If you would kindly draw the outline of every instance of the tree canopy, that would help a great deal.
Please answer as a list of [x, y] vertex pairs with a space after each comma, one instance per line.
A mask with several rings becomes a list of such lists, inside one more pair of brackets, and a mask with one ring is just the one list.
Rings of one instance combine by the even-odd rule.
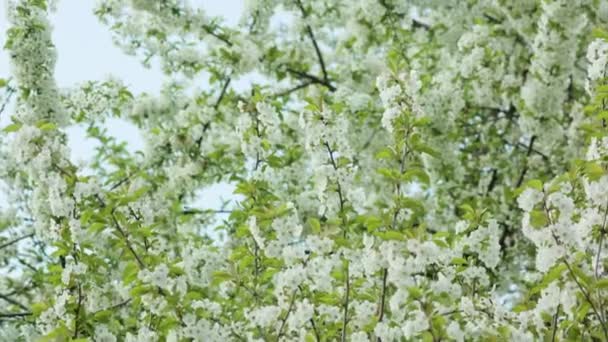
[[[55, 51], [48, 17], [55, 4], [44, 0], [7, 0], [8, 27], [4, 48], [10, 56], [12, 69], [1, 74], [2, 114], [12, 118], [0, 135], [0, 178], [8, 203], [0, 215], [0, 341], [190, 341], [608, 341], [608, 129], [608, 32], [608, 0], [248, 0], [239, 25], [229, 26], [200, 7], [181, 0], [100, 0], [94, 13], [113, 34], [115, 45], [147, 66], [159, 62], [165, 76], [160, 94], [134, 93], [118, 75], [59, 89], [54, 80]], [[89, 162], [72, 163], [65, 129], [79, 124], [99, 145]], [[145, 149], [133, 153], [103, 126], [110, 117], [133, 123], [145, 139]], [[209, 210], [192, 206], [201, 190], [221, 182], [234, 185], [234, 198], [223, 207]], [[233, 85], [245, 79], [252, 85], [244, 92]]]

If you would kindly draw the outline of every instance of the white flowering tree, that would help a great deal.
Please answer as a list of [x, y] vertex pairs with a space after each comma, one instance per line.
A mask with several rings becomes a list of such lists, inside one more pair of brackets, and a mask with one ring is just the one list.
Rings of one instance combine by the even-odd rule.
[[[56, 57], [48, 17], [51, 5], [44, 0], [9, 0], [5, 50], [11, 57], [12, 70], [2, 75], [0, 111], [13, 120], [0, 134], [0, 176], [7, 203], [0, 216], [0, 341], [471, 341], [608, 341], [608, 75], [607, 0], [473, 0], [469, 1], [395, 0], [249, 0], [239, 26], [231, 27], [182, 0], [99, 0], [95, 14], [113, 33], [116, 45], [146, 65], [159, 62], [166, 77], [161, 94], [134, 94], [117, 78], [89, 81], [69, 89], [57, 89], [53, 74]], [[87, 127], [88, 136], [100, 144], [92, 159], [84, 164], [71, 163], [65, 130], [74, 124]], [[111, 116], [134, 123], [145, 138], [145, 150], [133, 153], [103, 128]], [[218, 183], [234, 183], [235, 197], [229, 205], [212, 211], [191, 206], [200, 190]], [[252, 91], [238, 91], [235, 82], [253, 78]], [[211, 87], [196, 88], [201, 78], [208, 79]]]

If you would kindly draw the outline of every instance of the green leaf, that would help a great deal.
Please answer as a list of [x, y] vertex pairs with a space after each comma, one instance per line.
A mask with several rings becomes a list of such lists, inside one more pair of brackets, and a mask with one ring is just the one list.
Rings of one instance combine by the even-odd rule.
[[467, 260], [463, 258], [459, 257], [456, 257], [452, 259], [451, 263], [455, 265], [465, 265], [467, 264]]
[[582, 283], [583, 287], [587, 288], [590, 286], [588, 285], [592, 283], [592, 278], [588, 276], [585, 272], [576, 265], [571, 265], [572, 272], [574, 277], [575, 277]]
[[151, 290], [150, 286], [146, 285], [140, 285], [131, 289], [130, 292], [129, 292], [132, 297], [138, 297], [151, 291]]
[[22, 124], [20, 123], [14, 123], [7, 126], [3, 129], [3, 131], [8, 133], [11, 132], [15, 132], [19, 130], [22, 126]]
[[409, 297], [415, 300], [419, 299], [423, 297], [423, 293], [421, 289], [417, 287], [408, 287], [407, 290], [409, 294]]
[[383, 168], [378, 168], [377, 171], [379, 174], [391, 180], [398, 180], [399, 178], [399, 172], [393, 169]]
[[533, 287], [530, 291], [531, 294], [535, 294], [538, 293], [546, 288], [554, 281], [558, 279], [567, 268], [566, 264], [560, 263], [551, 268], [545, 275], [537, 286]]
[[107, 322], [112, 315], [112, 311], [110, 310], [100, 310], [102, 311], [97, 312], [93, 315], [93, 319], [98, 322], [103, 322], [101, 323]]
[[132, 261], [128, 262], [123, 271], [122, 276], [123, 283], [128, 284], [132, 282], [137, 279], [137, 275], [139, 270], [138, 266], [135, 261]]
[[429, 146], [423, 143], [417, 142], [419, 143], [414, 143], [412, 147], [413, 149], [414, 150], [420, 152], [425, 153], [435, 158], [439, 158], [441, 155], [440, 153]]
[[310, 333], [307, 333], [305, 337], [305, 342], [316, 342], [316, 338], [314, 334]]
[[603, 278], [594, 283], [594, 288], [600, 289], [604, 289], [608, 288], [608, 280], [607, 278]]
[[541, 228], [547, 225], [548, 224], [548, 220], [546, 216], [545, 212], [544, 212], [540, 210], [532, 210], [530, 213], [530, 224], [535, 228]]
[[340, 298], [337, 294], [333, 293], [327, 293], [321, 292], [323, 293], [319, 293], [314, 296], [314, 301], [317, 303], [329, 305], [338, 305], [340, 302]]
[[89, 226], [89, 230], [93, 233], [98, 233], [102, 231], [106, 226], [106, 223], [104, 222], [94, 222]]
[[43, 302], [39, 302], [32, 304], [31, 307], [32, 314], [37, 317], [38, 316], [48, 308], [48, 307], [47, 303]]
[[0, 78], [0, 88], [1, 88], [5, 87], [8, 83], [6, 79]]
[[386, 147], [377, 152], [375, 158], [381, 160], [385, 159], [389, 159], [393, 158], [393, 154], [392, 150]]
[[37, 124], [37, 126], [38, 128], [43, 131], [49, 131], [53, 130], [57, 128], [57, 125], [53, 123], [49, 122], [41, 122]]
[[597, 27], [592, 29], [592, 37], [597, 38], [603, 39], [604, 40], [608, 40], [608, 33], [604, 30], [601, 28]]
[[320, 222], [318, 219], [310, 217], [308, 221], [310, 228], [311, 226], [311, 231], [316, 234], [320, 233], [321, 231], [321, 227]]
[[47, 7], [46, 0], [31, 0], [31, 4], [35, 6], [40, 8], [41, 9], [46, 11], [47, 9]]
[[213, 283], [217, 285], [225, 281], [231, 280], [233, 277], [230, 273], [223, 271], [217, 271], [213, 273]]
[[537, 179], [531, 179], [526, 183], [526, 187], [532, 188], [542, 192], [543, 190], [543, 182]]
[[584, 172], [584, 174], [588, 177], [590, 181], [596, 181], [600, 179], [603, 176], [605, 172], [603, 168], [598, 164], [593, 162], [590, 162], [585, 165]]
[[401, 241], [405, 240], [405, 235], [402, 233], [398, 231], [393, 230], [390, 230], [386, 231], [377, 231], [373, 233], [376, 236], [384, 240], [401, 240]]
[[402, 175], [402, 179], [405, 181], [410, 181], [417, 180], [427, 185], [430, 185], [430, 178], [426, 172], [423, 169], [419, 168], [412, 168], [408, 170]]

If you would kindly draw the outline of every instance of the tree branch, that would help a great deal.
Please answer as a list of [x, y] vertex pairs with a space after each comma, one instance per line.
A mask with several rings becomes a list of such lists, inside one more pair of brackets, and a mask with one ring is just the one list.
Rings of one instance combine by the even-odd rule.
[[216, 111], [218, 109], [227, 91], [229, 85], [231, 81], [231, 77], [228, 77], [225, 82], [223, 86], [220, 94], [213, 107]]
[[0, 295], [0, 299], [17, 306], [22, 309], [24, 310], [28, 310], [28, 307], [27, 307], [21, 303], [16, 300], [9, 297], [9, 295], [1, 294]]
[[7, 87], [7, 95], [2, 105], [1, 107], [0, 105], [0, 114], [2, 114], [10, 101], [10, 100], [12, 96], [15, 92], [15, 89], [11, 87]]
[[281, 340], [280, 339], [283, 335], [283, 331], [285, 327], [287, 320], [289, 317], [295, 303], [296, 296], [297, 292], [300, 289], [296, 288], [293, 292], [288, 309], [286, 313], [284, 318], [282, 319], [280, 327], [277, 336], [277, 342]]
[[319, 78], [316, 76], [300, 71], [288, 67], [286, 70], [291, 73], [298, 76], [298, 77], [307, 79], [313, 82], [324, 86], [328, 88], [332, 92], [336, 90], [336, 88], [331, 84], [327, 81]]
[[33, 314], [30, 312], [23, 312], [19, 313], [0, 313], [0, 319], [5, 318], [14, 318], [31, 316]]
[[114, 213], [114, 209], [113, 208], [111, 215], [113, 221], [117, 229], [121, 235], [124, 239], [127, 247], [136, 260], [141, 269], [145, 268], [145, 265], [138, 255], [135, 251], [130, 242], [126, 233], [122, 228], [118, 222]]
[[[309, 37], [314, 47], [316, 55], [323, 73], [323, 80], [327, 83], [329, 83], [328, 75], [326, 69], [324, 60], [319, 47], [317, 41], [311, 28], [309, 24], [306, 24], [306, 30]], [[295, 0], [296, 3], [301, 12], [304, 19], [308, 18], [308, 14], [305, 10], [301, 1], [302, 0]]]
[[[528, 170], [528, 166], [527, 159], [526, 159], [524, 167], [521, 172], [516, 184], [516, 188], [520, 187], [523, 182], [523, 181]], [[534, 143], [537, 137], [535, 135], [531, 137], [530, 142], [527, 149], [526, 157], [530, 156], [532, 152]]]
[[280, 97], [288, 95], [296, 91], [300, 90], [309, 86], [312, 84], [316, 83], [312, 81], [308, 81], [294, 87], [275, 94], [274, 93], [273, 97]]
[[20, 241], [34, 236], [34, 233], [30, 233], [7, 242], [1, 245], [0, 246], [0, 250], [10, 246]]
[[347, 334], [348, 315], [349, 309], [350, 291], [349, 268], [348, 262], [347, 262], [345, 278], [346, 280], [346, 290], [344, 303], [343, 316], [342, 329], [341, 338], [341, 342], [346, 342]]

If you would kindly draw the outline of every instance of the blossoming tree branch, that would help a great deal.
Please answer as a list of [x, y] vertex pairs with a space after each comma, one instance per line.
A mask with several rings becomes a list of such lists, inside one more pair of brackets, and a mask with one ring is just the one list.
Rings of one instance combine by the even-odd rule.
[[[7, 202], [0, 215], [0, 341], [430, 341], [608, 341], [608, 75], [608, 0], [475, 0], [471, 1], [373, 0], [248, 0], [240, 23], [233, 27], [182, 0], [101, 0], [94, 12], [113, 34], [115, 45], [144, 64], [161, 64], [165, 79], [160, 94], [135, 94], [117, 77], [86, 82], [67, 89], [58, 89], [53, 76], [57, 56], [48, 19], [54, 4], [43, 0], [8, 0], [9, 27], [3, 40], [13, 68], [0, 74], [0, 114], [11, 119], [0, 134], [0, 179]], [[208, 210], [191, 207], [200, 190], [219, 183], [233, 183], [236, 195], [229, 207]], [[145, 138], [145, 149], [133, 153], [103, 128], [109, 117], [132, 122]], [[83, 127], [99, 147], [86, 163], [72, 163], [65, 129], [75, 125]], [[234, 83], [253, 78], [251, 89], [239, 91]]]

